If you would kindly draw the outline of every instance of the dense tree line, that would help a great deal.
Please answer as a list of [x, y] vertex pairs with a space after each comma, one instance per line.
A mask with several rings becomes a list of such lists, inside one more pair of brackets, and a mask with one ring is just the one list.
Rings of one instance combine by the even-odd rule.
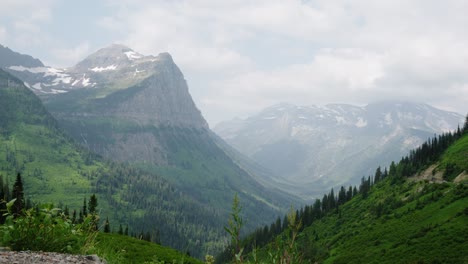
[[[126, 232], [132, 236], [180, 249], [189, 251], [192, 256], [201, 257], [206, 253], [219, 251], [224, 245], [220, 243], [208, 243], [212, 247], [208, 248], [203, 246], [206, 242], [221, 241], [224, 236], [222, 225], [219, 220], [221, 213], [199, 203], [174, 187], [158, 175], [127, 165], [108, 162], [105, 168], [109, 170], [99, 169], [91, 172], [87, 172], [88, 176], [95, 179], [95, 192], [108, 202], [113, 209], [109, 217], [118, 222], [128, 225]], [[138, 215], [127, 212], [140, 212]]]

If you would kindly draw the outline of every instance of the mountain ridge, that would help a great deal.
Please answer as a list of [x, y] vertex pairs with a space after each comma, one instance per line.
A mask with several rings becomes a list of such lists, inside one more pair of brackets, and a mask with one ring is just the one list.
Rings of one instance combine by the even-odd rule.
[[398, 101], [388, 101], [359, 106], [340, 104], [331, 104], [323, 106], [296, 106], [292, 104], [280, 104], [269, 107], [248, 118], [219, 124], [212, 129], [232, 146], [264, 167], [270, 169], [276, 177], [277, 183], [292, 192], [299, 188], [304, 197], [320, 193], [321, 189], [328, 189], [344, 184], [356, 183], [362, 176], [370, 174], [373, 167], [381, 165], [388, 166], [389, 161], [400, 157], [434, 134], [453, 130], [462, 122], [463, 116], [452, 112], [441, 111], [426, 104]]

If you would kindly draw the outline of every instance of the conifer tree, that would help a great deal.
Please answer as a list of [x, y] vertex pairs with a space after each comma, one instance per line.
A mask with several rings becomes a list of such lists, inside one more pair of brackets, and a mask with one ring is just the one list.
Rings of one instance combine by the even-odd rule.
[[16, 179], [16, 180], [13, 186], [12, 193], [12, 198], [16, 200], [13, 206], [13, 215], [18, 217], [21, 213], [25, 206], [24, 193], [23, 189], [23, 185], [20, 173], [18, 173]]
[[81, 209], [80, 208], [78, 222], [79, 224], [83, 223], [84, 219], [83, 214]]
[[64, 213], [64, 214], [68, 219], [70, 215], [69, 213], [69, 209], [68, 206], [65, 206]]
[[467, 114], [464, 125], [462, 131], [463, 134], [467, 134], [468, 132], [468, 114]]
[[382, 173], [380, 165], [376, 170], [374, 178], [374, 184], [378, 183], [382, 178]]
[[128, 230], [128, 225], [127, 223], [124, 233], [124, 235], [128, 236], [129, 235]]
[[119, 227], [118, 234], [123, 235], [123, 231], [122, 224], [120, 224]]
[[86, 198], [84, 198], [83, 206], [82, 211], [83, 218], [84, 216], [85, 218], [88, 214], [87, 209], [87, 205]]
[[106, 233], [110, 233], [110, 226], [109, 221], [107, 216], [104, 227], [104, 232]]
[[98, 203], [97, 198], [95, 194], [92, 194], [89, 200], [88, 206], [89, 214], [91, 215], [93, 224], [94, 230], [98, 230], [98, 224], [97, 207]]
[[92, 195], [91, 195], [88, 205], [88, 209], [90, 214], [95, 214], [96, 212], [96, 211], [98, 204], [97, 198], [95, 194], [94, 194]]
[[73, 210], [72, 218], [71, 221], [72, 219], [72, 224], [76, 224], [77, 222], [76, 223], [77, 220], [76, 215], [77, 217], [76, 212], [76, 210]]

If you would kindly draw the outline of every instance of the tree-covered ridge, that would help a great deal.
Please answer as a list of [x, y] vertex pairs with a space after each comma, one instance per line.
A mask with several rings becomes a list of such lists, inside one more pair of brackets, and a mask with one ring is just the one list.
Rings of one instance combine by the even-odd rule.
[[[468, 118], [463, 127], [452, 133], [446, 133], [429, 140], [396, 163], [392, 163], [389, 169], [377, 168], [374, 177], [363, 178], [359, 187], [341, 187], [337, 194], [332, 190], [321, 199], [317, 199], [314, 204], [305, 206], [294, 213], [301, 224], [296, 254], [301, 263], [317, 262], [336, 263], [366, 263], [370, 262], [385, 263], [420, 261], [435, 261], [435, 263], [461, 263], [466, 261], [468, 241], [462, 237], [468, 237], [468, 188], [465, 183], [457, 184], [446, 182], [439, 184], [429, 181], [407, 181], [408, 177], [426, 172], [430, 165], [439, 164], [429, 172], [433, 174], [442, 170], [445, 181], [451, 181], [459, 175], [467, 174], [468, 132]], [[280, 246], [291, 231], [286, 215], [282, 222], [280, 217], [269, 226], [258, 229], [242, 241], [243, 255], [263, 247], [261, 259], [266, 260], [269, 254]], [[228, 248], [224, 253], [217, 258], [218, 263], [228, 262], [231, 257], [232, 248]], [[431, 248], [432, 252], [427, 255], [425, 247]], [[258, 261], [258, 256], [256, 252], [253, 256]]]

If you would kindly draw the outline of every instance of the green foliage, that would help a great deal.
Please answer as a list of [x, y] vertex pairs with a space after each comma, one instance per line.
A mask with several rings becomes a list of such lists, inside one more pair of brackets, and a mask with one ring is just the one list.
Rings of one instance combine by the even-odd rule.
[[224, 227], [225, 231], [229, 234], [231, 238], [231, 242], [232, 252], [236, 260], [236, 263], [242, 263], [242, 252], [240, 236], [241, 229], [243, 225], [243, 221], [240, 214], [242, 209], [240, 205], [239, 199], [237, 194], [235, 194], [233, 201], [231, 217], [229, 220], [227, 227]]
[[153, 243], [122, 235], [110, 233], [99, 233], [96, 239], [95, 251], [101, 257], [105, 259], [111, 264], [117, 264], [122, 263], [129, 264], [133, 263], [137, 264], [144, 263], [174, 263], [201, 264], [202, 262], [189, 256], [183, 254], [171, 248], [161, 246]]
[[438, 168], [440, 170], [444, 170], [444, 179], [451, 181], [462, 172], [464, 171], [468, 174], [468, 134], [466, 134], [454, 144], [449, 147], [442, 157], [442, 159]]
[[16, 179], [16, 180], [13, 186], [12, 193], [12, 198], [16, 200], [15, 201], [12, 208], [12, 212], [11, 212], [15, 217], [20, 215], [25, 206], [25, 201], [24, 196], [23, 185], [20, 173], [18, 173]]
[[[325, 195], [321, 202], [317, 200], [313, 206], [307, 206], [299, 212], [299, 219], [308, 219], [306, 226], [298, 235], [297, 246], [300, 258], [295, 263], [302, 261], [313, 263], [464, 263], [468, 261], [468, 225], [468, 186], [464, 183], [431, 183], [424, 181], [407, 180], [407, 178], [435, 163], [449, 175], [457, 174], [467, 167], [468, 136], [462, 136], [461, 131], [454, 134], [448, 133], [431, 140], [412, 152], [397, 164], [392, 163], [389, 171], [377, 169], [373, 182], [370, 177], [362, 179], [358, 192], [353, 188], [349, 188], [351, 195], [344, 195], [344, 187], [336, 197], [332, 191]], [[251, 255], [255, 263], [278, 263], [278, 258], [272, 260], [276, 248], [280, 248], [286, 241], [283, 233], [272, 239], [268, 246], [264, 247], [259, 251], [253, 249]], [[319, 208], [318, 212], [306, 217], [310, 214], [311, 208]], [[353, 198], [341, 202], [345, 196]], [[271, 229], [266, 228], [266, 232], [271, 234]]]
[[2, 240], [2, 244], [10, 247], [14, 250], [22, 250], [45, 251], [75, 253], [79, 253], [84, 254], [93, 248], [96, 233], [92, 227], [92, 220], [89, 216], [82, 224], [73, 224], [58, 208], [54, 208], [51, 204], [45, 204], [38, 207], [38, 209], [34, 208], [23, 210], [22, 214], [15, 218], [12, 214], [12, 208], [14, 200], [7, 205], [8, 212], [5, 224], [0, 227], [3, 234]]

